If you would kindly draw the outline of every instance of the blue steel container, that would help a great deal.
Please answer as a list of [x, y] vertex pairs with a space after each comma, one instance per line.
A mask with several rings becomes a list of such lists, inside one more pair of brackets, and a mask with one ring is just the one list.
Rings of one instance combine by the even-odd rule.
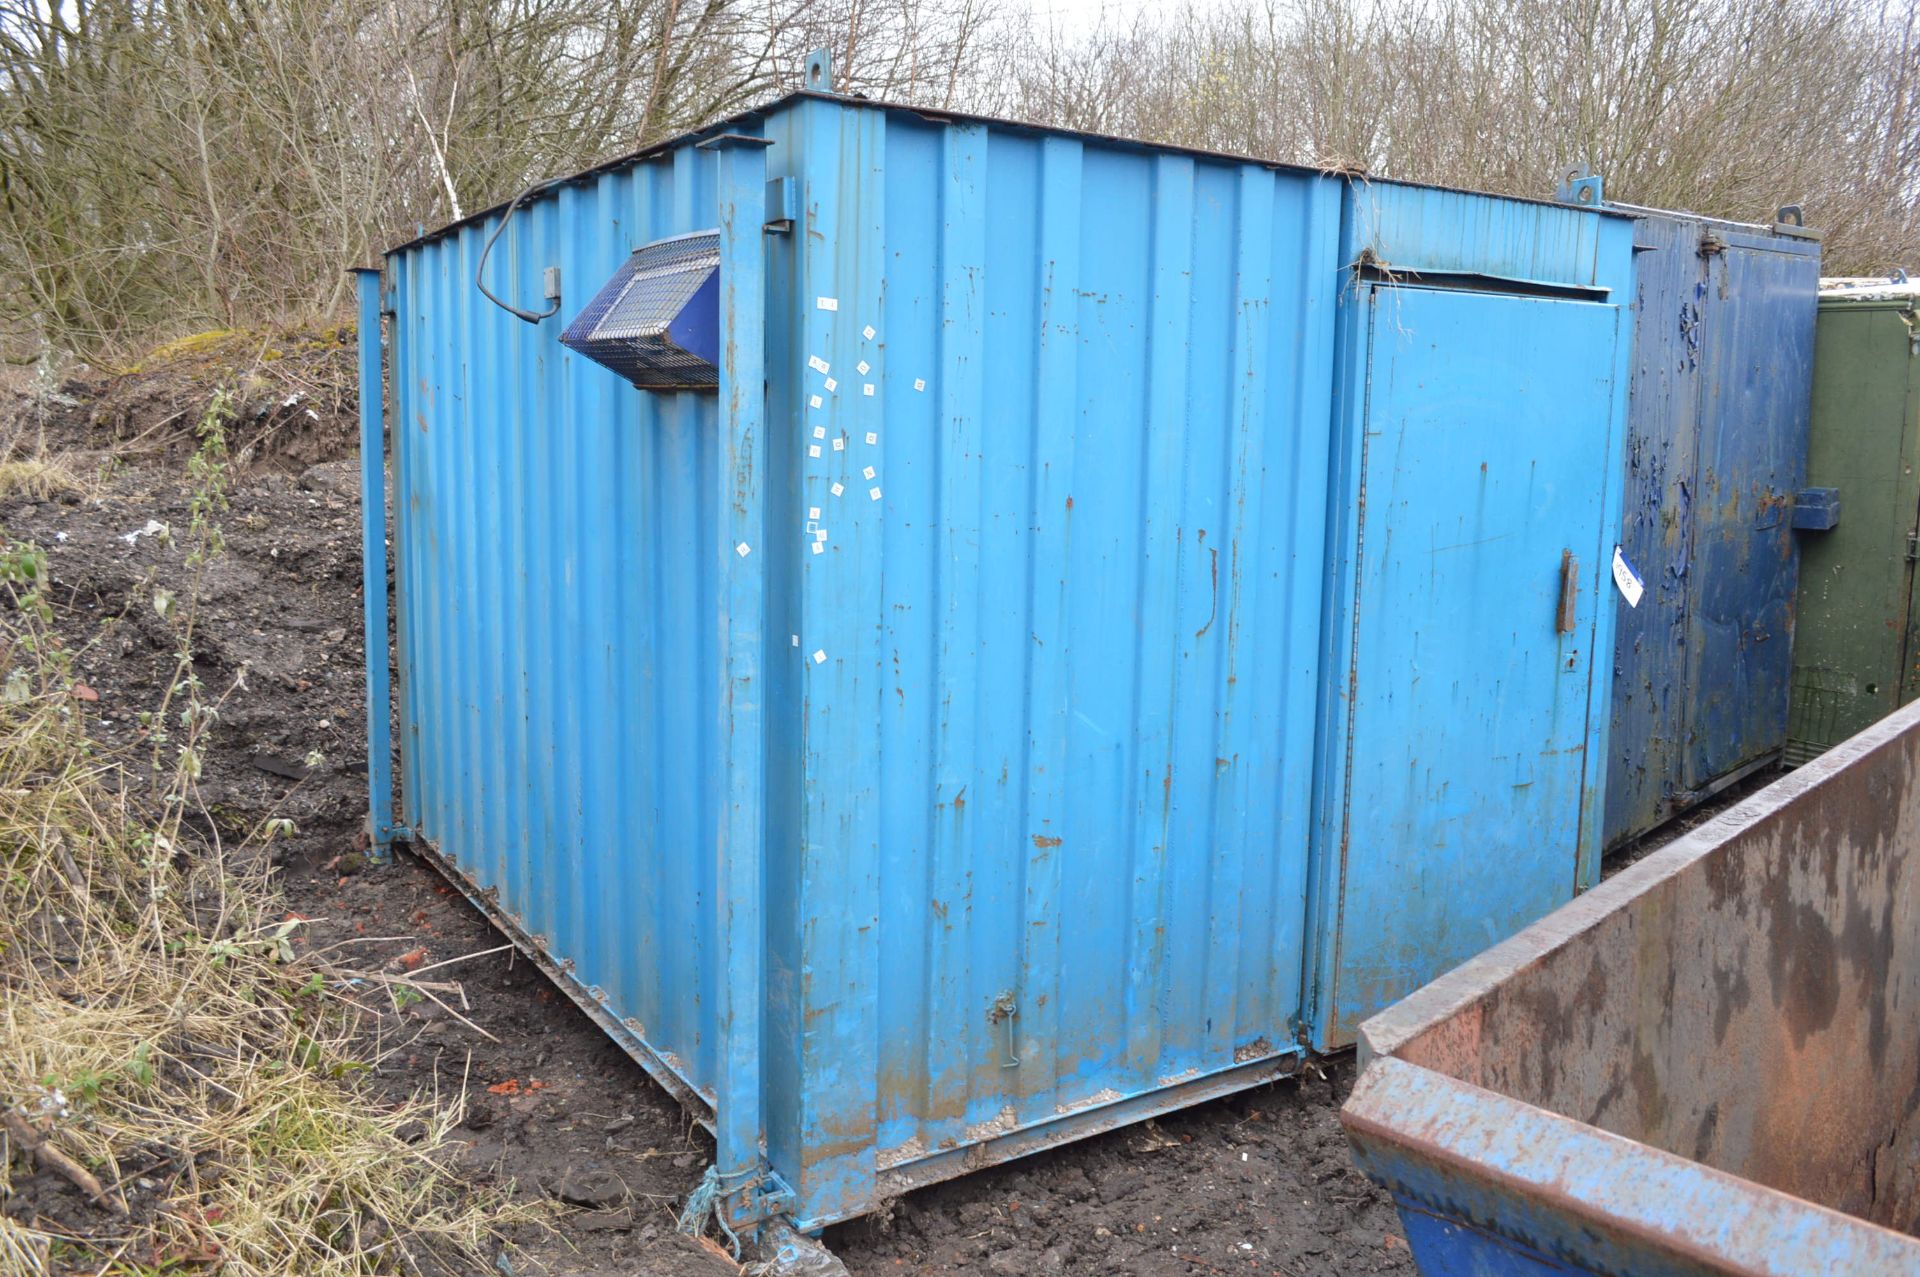
[[[1584, 361], [1560, 344], [1507, 427], [1536, 422], [1546, 399], [1603, 453], [1619, 402], [1607, 389], [1628, 265], [1625, 221], [1549, 205], [1366, 184], [1301, 169], [806, 93], [531, 194], [507, 221], [494, 209], [395, 249], [362, 287], [391, 310], [389, 392], [402, 804], [390, 804], [382, 669], [370, 669], [374, 830], [434, 857], [640, 1064], [715, 1130], [723, 1218], [736, 1227], [779, 1215], [813, 1229], [911, 1188], [1287, 1073], [1313, 1038], [1316, 938], [1340, 876], [1317, 875], [1327, 645], [1328, 534], [1346, 538], [1351, 493], [1330, 486], [1335, 392], [1359, 385], [1357, 297], [1375, 314], [1403, 306], [1424, 349], [1481, 352], [1482, 289], [1529, 289], [1527, 312], [1606, 310]], [[718, 226], [717, 392], [639, 390], [558, 342], [560, 331], [639, 247]], [[1439, 913], [1413, 918], [1394, 970], [1410, 987], [1573, 890], [1578, 838], [1520, 803], [1513, 857], [1547, 861], [1552, 890], [1491, 898], [1463, 942]], [[1544, 589], [1528, 625], [1557, 635], [1559, 541], [1540, 564], [1476, 580], [1483, 603]], [[1591, 707], [1565, 704], [1557, 636], [1511, 699], [1542, 697], [1584, 743]], [[483, 248], [496, 235], [486, 274], [493, 291], [530, 308], [559, 267], [559, 312], [530, 325], [485, 301], [473, 285]], [[379, 471], [369, 462], [369, 632], [383, 634]], [[1602, 639], [1585, 575], [1573, 589], [1584, 662]], [[1439, 867], [1487, 853], [1425, 826]], [[1580, 571], [1610, 530], [1590, 492]], [[1396, 286], [1370, 273], [1387, 260], [1432, 278]], [[379, 395], [367, 398], [368, 454], [382, 442]], [[1372, 861], [1345, 874], [1348, 887], [1398, 870]], [[1378, 881], [1368, 906], [1413, 884]]]
[[1772, 228], [1624, 206], [1635, 218], [1637, 309], [1621, 551], [1645, 589], [1636, 606], [1620, 596], [1604, 843], [1611, 848], [1651, 829], [1779, 757], [1785, 745], [1799, 557], [1795, 527], [1818, 527], [1803, 510], [1820, 253], [1818, 238], [1784, 217]]

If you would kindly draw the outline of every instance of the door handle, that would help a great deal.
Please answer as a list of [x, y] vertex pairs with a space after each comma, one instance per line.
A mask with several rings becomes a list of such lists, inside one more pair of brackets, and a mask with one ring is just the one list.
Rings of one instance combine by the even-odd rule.
[[1560, 587], [1555, 631], [1561, 634], [1574, 633], [1577, 607], [1578, 573], [1578, 561], [1570, 550], [1563, 550]]

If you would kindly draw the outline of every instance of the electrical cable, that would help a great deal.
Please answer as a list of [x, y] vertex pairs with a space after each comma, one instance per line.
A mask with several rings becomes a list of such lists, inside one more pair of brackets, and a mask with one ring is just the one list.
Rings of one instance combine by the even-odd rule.
[[504, 310], [530, 324], [536, 324], [556, 314], [560, 307], [560, 300], [556, 297], [545, 311], [535, 312], [517, 307], [495, 295], [484, 282], [484, 272], [488, 257], [495, 243], [507, 226], [521, 202], [536, 191], [550, 184], [549, 180], [532, 184], [516, 195], [508, 205], [500, 221], [486, 241], [476, 267], [475, 284], [485, 297]]

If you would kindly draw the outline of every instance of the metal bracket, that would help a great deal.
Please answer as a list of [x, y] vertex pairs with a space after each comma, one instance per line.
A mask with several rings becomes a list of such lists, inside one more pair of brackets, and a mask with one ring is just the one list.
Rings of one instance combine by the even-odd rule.
[[749, 1229], [763, 1222], [791, 1214], [798, 1202], [795, 1193], [777, 1173], [763, 1163], [756, 1177], [738, 1189], [726, 1195], [720, 1206], [722, 1217], [727, 1226], [736, 1232]]
[[1803, 207], [1795, 203], [1778, 207], [1773, 228], [1775, 234], [1801, 239], [1818, 240], [1822, 238], [1822, 232], [1806, 228]]
[[1591, 208], [1598, 208], [1604, 204], [1604, 180], [1602, 176], [1593, 172], [1585, 165], [1571, 165], [1562, 170], [1562, 179], [1555, 196], [1558, 202]]
[[803, 87], [806, 91], [831, 94], [835, 92], [833, 69], [830, 51], [823, 47], [810, 52], [805, 59], [803, 77]]
[[413, 832], [406, 824], [383, 824], [376, 827], [370, 814], [362, 822], [362, 835], [366, 840], [366, 854], [369, 863], [376, 866], [384, 866], [392, 863], [392, 846], [398, 842], [412, 843]]
[[768, 180], [766, 187], [766, 208], [764, 229], [770, 233], [791, 234], [798, 219], [800, 201], [798, 180], [791, 175]]
[[1827, 531], [1837, 526], [1841, 512], [1840, 491], [1832, 487], [1810, 487], [1799, 491], [1795, 497], [1792, 525], [1796, 530], [1811, 531]]
[[1006, 1040], [1005, 1051], [1006, 1059], [1000, 1064], [1003, 1069], [1020, 1067], [1021, 1062], [1016, 1052], [1015, 1024], [1019, 1011], [1015, 993], [1011, 989], [1001, 992], [989, 1009], [989, 1023], [1004, 1024]]

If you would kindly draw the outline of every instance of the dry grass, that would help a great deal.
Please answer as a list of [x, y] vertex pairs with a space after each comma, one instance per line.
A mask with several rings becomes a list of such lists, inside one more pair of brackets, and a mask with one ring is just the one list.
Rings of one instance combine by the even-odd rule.
[[83, 494], [89, 487], [70, 457], [50, 453], [0, 461], [0, 499], [16, 495], [25, 495], [38, 500], [46, 500], [64, 493]]
[[[343, 975], [298, 950], [300, 922], [281, 913], [252, 849], [215, 846], [191, 834], [197, 772], [195, 731], [216, 713], [187, 678], [155, 726], [152, 759], [102, 757], [89, 738], [41, 591], [45, 559], [26, 546], [0, 552], [0, 966], [0, 1274], [351, 1274], [477, 1272], [505, 1211], [497, 1198], [471, 1192], [444, 1169], [444, 1141], [459, 1112], [425, 1102], [387, 1104], [362, 1081], [372, 1062], [360, 1010]], [[171, 742], [158, 727], [178, 720], [182, 728]]]

